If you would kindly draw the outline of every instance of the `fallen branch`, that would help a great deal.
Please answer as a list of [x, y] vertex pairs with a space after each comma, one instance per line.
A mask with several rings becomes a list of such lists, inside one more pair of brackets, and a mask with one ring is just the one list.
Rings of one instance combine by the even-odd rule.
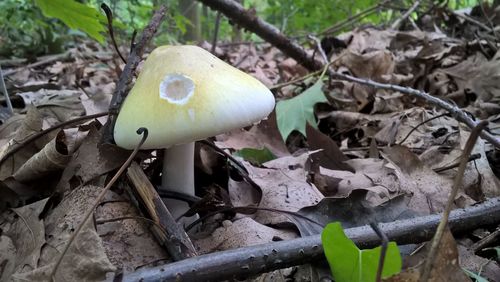
[[277, 28], [261, 19], [255, 14], [255, 11], [244, 9], [242, 5], [232, 0], [198, 0], [198, 1], [215, 10], [219, 11], [236, 24], [248, 30], [253, 32], [282, 51], [286, 55], [291, 57], [310, 70], [316, 70], [321, 68], [321, 63], [314, 60], [311, 60], [305, 50], [298, 43], [293, 42], [278, 30]]
[[392, 29], [396, 30], [400, 28], [401, 24], [417, 9], [421, 2], [420, 0], [419, 1], [415, 1], [411, 8], [408, 10], [398, 19], [391, 25], [391, 29]]
[[166, 249], [174, 261], [178, 261], [184, 259], [196, 256], [196, 251], [190, 239], [182, 227], [176, 222], [151, 183], [138, 164], [133, 161], [127, 171], [127, 175], [132, 185], [133, 190], [140, 200], [149, 216], [155, 222], [159, 224], [165, 233], [161, 232], [163, 236], [159, 236], [161, 245], [166, 248]]
[[[297, 265], [325, 260], [320, 235], [314, 235], [307, 237], [291, 240], [270, 243], [230, 250], [204, 255], [165, 265], [149, 268], [141, 269], [135, 272], [123, 275], [123, 281], [218, 281], [237, 278], [248, 278], [249, 276]], [[422, 217], [379, 224], [380, 228], [390, 240], [402, 244], [419, 243], [429, 240], [432, 236], [441, 219], [441, 213]], [[481, 204], [463, 209], [458, 209], [451, 212], [449, 219], [449, 225], [453, 233], [466, 232], [484, 226], [500, 223], [500, 198], [493, 198]], [[346, 234], [361, 248], [370, 248], [380, 245], [380, 239], [375, 233], [370, 226], [362, 226], [344, 230]]]

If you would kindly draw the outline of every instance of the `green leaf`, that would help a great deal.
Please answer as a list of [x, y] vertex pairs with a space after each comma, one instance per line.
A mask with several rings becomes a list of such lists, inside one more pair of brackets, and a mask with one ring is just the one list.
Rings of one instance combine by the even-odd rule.
[[246, 160], [254, 164], [258, 164], [259, 165], [268, 161], [275, 159], [276, 157], [270, 150], [265, 147], [262, 149], [248, 148], [244, 148], [235, 152], [233, 155], [241, 157]]
[[[324, 251], [334, 278], [335, 282], [353, 281], [351, 282], [364, 281], [375, 281], [378, 267], [381, 247], [373, 248], [375, 249], [360, 250], [345, 234], [339, 222], [327, 224], [321, 235]], [[401, 272], [402, 262], [398, 247], [394, 242], [389, 242], [387, 252], [385, 258], [384, 267], [382, 273], [382, 278], [386, 278]]]
[[307, 121], [313, 128], [317, 128], [314, 112], [314, 105], [319, 102], [326, 102], [327, 100], [323, 93], [322, 88], [323, 85], [322, 76], [319, 80], [309, 88], [299, 95], [290, 99], [278, 102], [276, 106], [277, 125], [282, 137], [285, 142], [292, 130], [297, 130], [305, 136], [306, 134], [305, 130]]
[[103, 43], [105, 38], [101, 33], [105, 31], [105, 24], [106, 20], [105, 16], [100, 13], [95, 9], [86, 5], [77, 2], [73, 0], [35, 0], [35, 2], [42, 11], [45, 16], [56, 18], [64, 22], [69, 27], [73, 29], [78, 29], [84, 32], [101, 43]]

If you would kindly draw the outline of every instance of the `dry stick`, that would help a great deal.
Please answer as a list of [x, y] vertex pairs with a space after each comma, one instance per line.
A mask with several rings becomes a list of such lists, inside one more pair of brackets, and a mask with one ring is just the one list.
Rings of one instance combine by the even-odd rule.
[[381, 245], [381, 250], [379, 258], [379, 262], [376, 277], [376, 282], [380, 282], [381, 281], [384, 264], [389, 241], [386, 235], [380, 228], [377, 223], [373, 222], [369, 224], [371, 225], [370, 226], [374, 231], [380, 239], [382, 244]]
[[[261, 273], [302, 264], [320, 261], [325, 259], [323, 253], [320, 234], [302, 238], [258, 245], [202, 255], [181, 261], [155, 267], [142, 269], [124, 276], [122, 281], [167, 281], [219, 281], [232, 279], [236, 277], [247, 277]], [[419, 243], [430, 239], [440, 220], [440, 214], [380, 224], [380, 228], [384, 231], [390, 241], [394, 241], [399, 244]], [[500, 221], [500, 198], [494, 198], [472, 207], [452, 211], [450, 217], [450, 226], [453, 232], [459, 233], [475, 229], [481, 226], [496, 224]], [[345, 229], [345, 233], [350, 238], [361, 248], [370, 248], [380, 245], [380, 239], [369, 226]]]
[[422, 274], [419, 280], [421, 282], [425, 282], [429, 280], [437, 252], [443, 235], [448, 224], [448, 220], [454, 201], [462, 182], [462, 180], [468, 160], [469, 156], [473, 149], [480, 132], [485, 128], [488, 123], [487, 121], [481, 121], [472, 131], [467, 141], [461, 157], [460, 164], [453, 185], [452, 189], [449, 195], [447, 203], [440, 222], [438, 226], [430, 247], [423, 270]]
[[20, 150], [25, 146], [33, 142], [43, 136], [55, 130], [66, 126], [71, 125], [78, 123], [82, 121], [105, 116], [109, 114], [109, 112], [102, 112], [104, 113], [99, 113], [91, 115], [84, 116], [69, 120], [58, 124], [34, 134], [29, 137], [7, 152], [0, 160], [0, 166], [10, 157], [14, 154]]
[[312, 35], [308, 35], [307, 38], [313, 40], [315, 43], [320, 53], [325, 65], [330, 63], [327, 56], [324, 50], [321, 46], [321, 44], [320, 40], [316, 37]]
[[130, 164], [144, 142], [147, 138], [148, 132], [146, 128], [140, 128], [137, 130], [137, 134], [143, 134], [143, 135], [139, 143], [134, 149], [130, 156], [120, 168], [107, 185], [103, 189], [96, 199], [92, 208], [88, 210], [83, 217], [82, 221], [68, 241], [56, 263], [51, 273], [52, 281], [55, 281], [56, 272], [64, 257], [72, 243], [80, 232], [87, 221], [93, 213], [96, 208], [100, 203], [110, 188], [127, 168]]
[[[323, 67], [322, 63], [308, 56], [305, 50], [299, 45], [293, 42], [272, 25], [259, 18], [253, 13], [246, 10], [239, 4], [231, 0], [197, 0], [208, 6], [221, 12], [237, 24], [248, 30], [253, 32], [279, 49], [286, 55], [291, 57], [311, 71], [319, 70]], [[380, 83], [367, 79], [363, 79], [348, 75], [339, 73], [330, 68], [328, 72], [330, 76], [380, 89], [395, 91], [423, 99], [432, 104], [448, 111], [457, 120], [464, 123], [470, 128], [474, 128], [477, 124], [475, 121], [459, 108], [448, 103], [423, 91], [417, 90], [412, 88], [389, 84]], [[494, 145], [495, 147], [500, 148], [500, 139], [496, 138], [486, 131], [482, 131], [480, 136]]]
[[304, 49], [298, 44], [290, 40], [275, 27], [256, 16], [255, 12], [247, 11], [238, 2], [231, 0], [197, 0], [207, 6], [222, 13], [236, 24], [250, 31], [255, 33], [263, 39], [275, 46], [288, 56], [294, 58], [299, 63], [311, 70], [316, 70], [322, 67], [320, 63], [310, 59]]
[[107, 25], [109, 34], [116, 52], [124, 63], [126, 64], [126, 60], [121, 53], [116, 42], [113, 29], [113, 17], [111, 9], [104, 3], [102, 3], [100, 7], [105, 12], [107, 19]]
[[453, 11], [452, 14], [463, 19], [472, 23], [473, 24], [474, 24], [488, 32], [493, 32], [493, 30], [487, 26], [480, 22], [464, 14], [457, 12]]
[[215, 52], [217, 44], [218, 35], [220, 27], [221, 13], [219, 12], [217, 12], [215, 22], [214, 33], [212, 41], [211, 52], [213, 54], [215, 54]]
[[391, 25], [391, 29], [397, 30], [406, 19], [417, 9], [421, 2], [420, 0], [416, 1], [415, 1], [411, 8], [406, 11], [402, 16], [402, 17], [398, 19]]
[[[463, 111], [459, 108], [446, 102], [423, 91], [417, 90], [412, 88], [389, 84], [380, 83], [370, 80], [357, 78], [349, 75], [338, 73], [332, 70], [328, 74], [347, 80], [374, 87], [379, 89], [383, 89], [395, 91], [407, 94], [423, 99], [432, 104], [448, 111], [454, 118], [460, 122], [465, 123], [470, 129], [475, 128], [477, 124], [467, 113]], [[500, 139], [483, 130], [480, 134], [481, 137], [489, 142], [496, 147], [500, 149]]]
[[414, 131], [418, 129], [418, 128], [426, 123], [431, 121], [448, 115], [449, 114], [441, 114], [436, 116], [435, 116], [429, 119], [425, 120], [418, 124], [410, 130], [410, 132], [403, 138], [404, 139], [397, 144], [400, 145], [406, 141], [411, 135]]
[[0, 91], [2, 91], [4, 95], [7, 105], [8, 111], [9, 109], [9, 114], [12, 115], [13, 113], [13, 109], [9, 94], [8, 93], [5, 83], [3, 72], [0, 65]]
[[386, 0], [382, 2], [368, 8], [354, 15], [347, 18], [340, 22], [339, 22], [332, 26], [320, 32], [321, 35], [330, 34], [334, 33], [340, 29], [344, 26], [361, 18], [369, 15], [375, 12], [380, 8], [384, 6], [390, 0]]
[[496, 41], [498, 41], [498, 37], [495, 28], [495, 26], [491, 20], [490, 16], [489, 18], [484, 8], [484, 6], [483, 1], [479, 0], [479, 5], [481, 9], [483, 15], [487, 21], [496, 39]]
[[207, 213], [202, 217], [196, 220], [190, 224], [186, 227], [186, 231], [190, 230], [198, 224], [202, 222], [206, 219], [218, 214], [228, 212], [233, 212], [245, 214], [249, 211], [255, 212], [256, 211], [265, 211], [285, 214], [305, 220], [314, 224], [321, 228], [325, 227], [322, 224], [299, 213], [285, 210], [270, 208], [250, 206], [236, 206], [230, 207], [221, 208], [215, 211]]
[[146, 208], [148, 215], [166, 231], [165, 237], [161, 239], [163, 245], [171, 256], [174, 261], [177, 261], [192, 257], [197, 256], [195, 248], [193, 244], [183, 228], [177, 223], [170, 213], [162, 200], [151, 183], [138, 164], [134, 162], [130, 166], [127, 172], [127, 176], [132, 183], [132, 186]]
[[[110, 103], [109, 110], [110, 114], [117, 114], [124, 100], [128, 94], [128, 87], [132, 80], [133, 75], [140, 61], [147, 45], [151, 40], [162, 21], [166, 13], [166, 9], [164, 5], [161, 5], [158, 10], [156, 10], [150, 22], [144, 30], [139, 41], [135, 46], [128, 57], [127, 62], [121, 74]], [[113, 129], [117, 117], [109, 115], [108, 121], [105, 125], [105, 129], [103, 132], [102, 141], [105, 142], [111, 143], [113, 139]]]
[[[66, 60], [70, 59], [72, 54], [71, 51], [66, 51], [66, 52], [59, 54], [41, 57], [41, 60], [37, 62], [24, 66], [14, 69], [7, 70], [4, 74], [4, 76], [8, 76], [23, 70], [27, 68], [32, 68], [51, 63], [58, 60]], [[108, 52], [91, 52], [87, 53], [81, 53], [82, 56], [87, 57], [101, 56], [103, 55], [108, 56], [112, 56], [112, 53]]]
[[157, 222], [151, 219], [139, 216], [123, 216], [121, 217], [115, 217], [107, 219], [96, 219], [95, 222], [97, 224], [101, 224], [119, 221], [128, 220], [126, 219], [138, 220], [142, 220], [147, 222], [155, 226], [160, 230], [162, 231], [165, 236], [167, 236], [167, 233], [163, 227]]

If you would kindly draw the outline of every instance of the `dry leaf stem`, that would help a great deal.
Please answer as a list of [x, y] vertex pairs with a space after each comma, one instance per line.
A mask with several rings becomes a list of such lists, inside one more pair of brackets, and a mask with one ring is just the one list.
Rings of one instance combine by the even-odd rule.
[[96, 208], [100, 203], [110, 188], [127, 168], [130, 164], [144, 142], [147, 138], [148, 132], [146, 128], [140, 128], [137, 130], [137, 134], [143, 134], [142, 138], [139, 143], [125, 162], [118, 171], [109, 182], [102, 190], [96, 199], [94, 204], [91, 209], [87, 210], [81, 222], [73, 234], [69, 239], [57, 261], [51, 273], [52, 281], [56, 281], [55, 277], [57, 270], [69, 248], [77, 236], [81, 231], [83, 227], [93, 213]]
[[472, 131], [466, 143], [464, 150], [460, 159], [460, 164], [456, 175], [454, 181], [452, 189], [450, 192], [442, 218], [438, 226], [431, 244], [421, 276], [419, 280], [421, 282], [427, 282], [430, 277], [436, 255], [443, 235], [448, 225], [448, 220], [454, 201], [462, 182], [463, 177], [468, 161], [470, 155], [481, 131], [485, 128], [488, 123], [487, 121], [481, 121]]

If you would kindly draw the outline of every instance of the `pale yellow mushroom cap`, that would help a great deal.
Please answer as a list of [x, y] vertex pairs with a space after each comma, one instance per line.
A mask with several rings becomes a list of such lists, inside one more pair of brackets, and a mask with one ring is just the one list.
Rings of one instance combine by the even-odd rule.
[[135, 131], [141, 127], [146, 127], [149, 133], [148, 137], [142, 148], [147, 149], [167, 148], [174, 145], [187, 143], [253, 124], [268, 116], [274, 107], [275, 101], [271, 92], [258, 80], [224, 62], [198, 46], [163, 46], [157, 48], [149, 55], [135, 84], [123, 104], [117, 119], [114, 130], [114, 138], [117, 145], [124, 148], [131, 149], [137, 145], [141, 137]]

